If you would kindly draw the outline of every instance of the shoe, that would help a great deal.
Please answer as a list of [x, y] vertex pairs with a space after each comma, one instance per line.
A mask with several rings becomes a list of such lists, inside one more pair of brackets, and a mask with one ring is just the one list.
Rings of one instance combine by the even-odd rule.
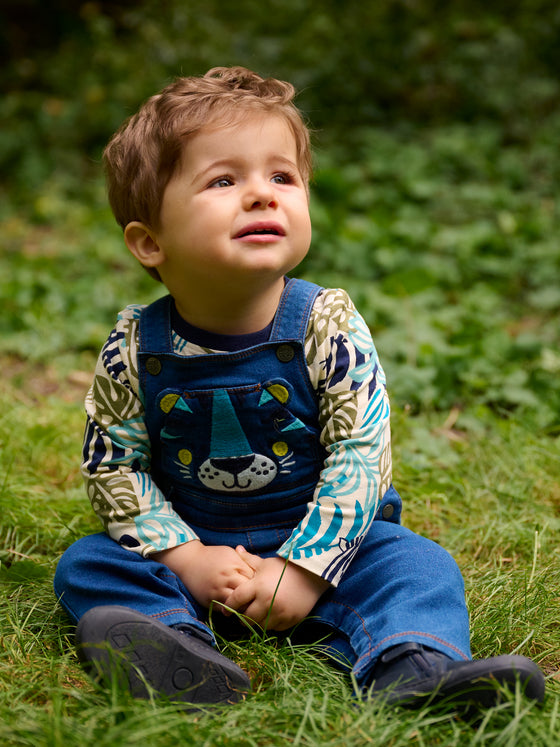
[[147, 616], [126, 607], [116, 606], [101, 606], [90, 609], [80, 620], [75, 633], [79, 658], [96, 675], [107, 684], [115, 682], [125, 687], [137, 698], [149, 698], [154, 692], [171, 700], [196, 704], [236, 703], [251, 689], [250, 680], [244, 671], [210, 645], [196, 637], [196, 633], [181, 632]]
[[515, 691], [518, 682], [524, 695], [542, 704], [544, 699], [545, 683], [543, 674], [537, 665], [526, 657], [514, 655], [503, 655], [481, 660], [465, 661], [454, 661], [444, 654], [417, 643], [410, 642], [393, 647], [382, 654], [375, 667], [370, 681], [372, 694], [383, 694], [388, 704], [401, 704], [414, 707], [424, 705], [428, 699], [432, 702], [445, 699], [449, 702], [480, 706], [487, 708], [497, 705], [501, 698], [500, 687]]

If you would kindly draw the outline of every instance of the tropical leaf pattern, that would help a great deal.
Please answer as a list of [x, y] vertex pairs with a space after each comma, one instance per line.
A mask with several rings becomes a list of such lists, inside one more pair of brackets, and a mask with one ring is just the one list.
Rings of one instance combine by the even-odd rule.
[[320, 333], [310, 338], [315, 326], [310, 324], [306, 344], [307, 350], [313, 349], [315, 357], [309, 371], [320, 372], [316, 385], [321, 393], [320, 419], [322, 430], [321, 440], [328, 454], [315, 495], [313, 504], [288, 541], [280, 550], [280, 554], [316, 572], [335, 584], [341, 577], [373, 519], [379, 501], [391, 482], [389, 407], [384, 375], [368, 328], [345, 293], [339, 290], [327, 290], [323, 295], [324, 313], [320, 315]]
[[[343, 575], [373, 519], [379, 501], [391, 482], [389, 407], [384, 375], [369, 330], [346, 293], [339, 289], [326, 289], [316, 299], [305, 341], [305, 353], [311, 381], [319, 396], [321, 439], [327, 455], [315, 495], [306, 515], [280, 550], [279, 554], [336, 584]], [[151, 453], [137, 368], [139, 306], [129, 306], [121, 313], [100, 354], [93, 384], [86, 398], [87, 425], [84, 441], [82, 468], [92, 506], [109, 535], [126, 547], [145, 556], [196, 538], [195, 534], [173, 509], [150, 476]], [[173, 334], [174, 352], [186, 356], [217, 352], [193, 344]]]

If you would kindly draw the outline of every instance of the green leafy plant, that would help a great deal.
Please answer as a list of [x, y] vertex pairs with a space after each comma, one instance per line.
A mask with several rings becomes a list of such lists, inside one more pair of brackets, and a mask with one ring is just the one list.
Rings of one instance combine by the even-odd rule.
[[[3, 373], [0, 403], [0, 742], [9, 745], [175, 745], [179, 742], [213, 745], [490, 745], [555, 745], [559, 713], [558, 656], [560, 425], [560, 265], [557, 190], [560, 174], [557, 56], [560, 16], [553, 0], [440, 3], [435, 0], [323, 3], [294, 0], [257, 5], [250, 0], [225, 5], [214, 0], [71, 3], [9, 0], [0, 8], [0, 83], [0, 168], [6, 181], [0, 186], [0, 361]], [[58, 557], [74, 539], [99, 529], [79, 477], [83, 401], [99, 350], [119, 310], [129, 303], [148, 303], [164, 292], [129, 256], [106, 203], [99, 154], [113, 130], [146, 98], [177, 74], [197, 74], [219, 64], [242, 64], [292, 81], [301, 91], [298, 101], [312, 122], [317, 164], [312, 190], [313, 248], [297, 273], [322, 284], [346, 288], [371, 328], [387, 376], [393, 411], [394, 480], [405, 501], [404, 524], [440, 542], [456, 556], [465, 578], [476, 657], [515, 651], [535, 658], [547, 674], [547, 701], [540, 711], [517, 694], [469, 724], [446, 709], [394, 712], [373, 701], [356, 702], [347, 676], [329, 667], [315, 649], [261, 635], [220, 645], [252, 675], [256, 693], [239, 707], [192, 716], [163, 703], [133, 701], [125, 692], [98, 690], [82, 671], [74, 653], [72, 628], [52, 595], [52, 577]]]

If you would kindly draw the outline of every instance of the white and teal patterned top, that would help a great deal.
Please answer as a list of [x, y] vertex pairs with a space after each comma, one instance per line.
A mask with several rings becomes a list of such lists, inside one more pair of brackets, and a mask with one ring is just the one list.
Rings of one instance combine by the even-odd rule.
[[[327, 455], [315, 493], [306, 514], [278, 554], [320, 576], [328, 576], [333, 586], [338, 583], [372, 521], [378, 504], [391, 482], [390, 413], [384, 375], [369, 330], [344, 290], [327, 288], [316, 298], [305, 339], [305, 354], [311, 381], [319, 396], [319, 414], [320, 438]], [[144, 417], [143, 396], [139, 386], [137, 359], [140, 306], [129, 306], [119, 314], [116, 325], [100, 354], [93, 383], [86, 399], [87, 424], [82, 469], [90, 500], [107, 533], [117, 541], [125, 535], [134, 539], [132, 550], [144, 556], [196, 539], [196, 535], [174, 510], [150, 475], [151, 449]], [[219, 352], [189, 342], [173, 333], [174, 352], [187, 356]], [[333, 579], [327, 569], [338, 568]]]

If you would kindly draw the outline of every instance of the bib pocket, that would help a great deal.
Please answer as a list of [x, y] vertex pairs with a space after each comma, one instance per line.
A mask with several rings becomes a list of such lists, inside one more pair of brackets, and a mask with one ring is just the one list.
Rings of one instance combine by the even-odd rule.
[[325, 457], [319, 443], [317, 430], [304, 423], [290, 407], [292, 396], [291, 384], [281, 379], [275, 379], [262, 384], [207, 390], [187, 390], [167, 389], [160, 393], [157, 403], [162, 415], [160, 438], [161, 462], [166, 483], [175, 485], [183, 496], [190, 490], [194, 498], [223, 503], [224, 496], [228, 496], [227, 505], [246, 510], [265, 495], [268, 502], [278, 495], [291, 504], [290, 498], [316, 484]]

